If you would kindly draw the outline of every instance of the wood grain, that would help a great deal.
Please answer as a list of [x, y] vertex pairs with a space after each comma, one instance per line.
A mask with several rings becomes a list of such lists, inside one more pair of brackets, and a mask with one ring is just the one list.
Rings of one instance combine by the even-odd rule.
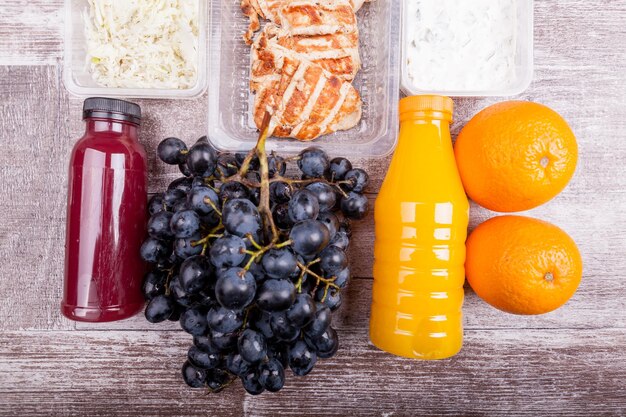
[[[177, 373], [190, 339], [172, 323], [151, 326], [140, 316], [122, 322], [96, 325], [74, 324], [59, 316], [62, 279], [67, 159], [74, 141], [82, 134], [81, 101], [68, 95], [60, 81], [62, 1], [0, 0], [0, 64], [28, 64], [0, 68], [0, 278], [0, 415], [238, 415], [261, 416], [288, 415], [375, 415], [382, 416], [451, 415], [626, 415], [626, 291], [623, 284], [626, 274], [626, 174], [626, 71], [626, 0], [560, 0], [535, 2], [535, 78], [530, 88], [516, 99], [539, 101], [559, 111], [570, 123], [578, 138], [581, 159], [571, 184], [555, 200], [526, 214], [551, 221], [567, 231], [578, 243], [586, 266], [582, 283], [574, 298], [557, 312], [535, 317], [510, 316], [485, 305], [467, 288], [465, 309], [466, 342], [462, 353], [449, 361], [417, 362], [390, 357], [368, 345], [367, 328], [371, 288], [373, 217], [356, 225], [351, 254], [354, 278], [335, 322], [343, 342], [338, 356], [319, 365], [308, 378], [292, 378], [280, 395], [246, 396], [238, 385], [220, 396], [209, 396], [183, 386]], [[206, 132], [207, 95], [190, 101], [139, 100], [146, 117], [140, 139], [150, 155], [150, 192], [161, 190], [178, 175], [176, 169], [158, 164], [153, 155], [161, 138], [175, 134], [189, 143]], [[453, 137], [477, 111], [504, 98], [457, 98]], [[391, 158], [376, 160], [359, 159], [352, 161], [370, 172], [372, 183], [368, 194], [373, 203]], [[472, 204], [470, 229], [495, 214]]]
[[66, 196], [66, 166], [71, 145], [67, 127], [67, 102], [61, 98], [57, 67], [36, 67], [0, 67], [0, 138], [0, 171], [2, 178], [0, 185], [0, 210], [3, 214], [0, 224], [0, 289], [3, 299], [0, 305], [0, 328], [7, 329], [72, 328], [74, 324], [59, 315], [63, 264], [64, 227]]
[[55, 64], [58, 59], [62, 57], [63, 41], [62, 36], [63, 6], [63, 0], [39, 0], [35, 1], [13, 0], [3, 0], [0, 4], [0, 65], [32, 65]]
[[624, 415], [626, 403], [623, 381], [626, 377], [622, 349], [626, 344], [626, 336], [622, 330], [579, 330], [573, 338], [567, 330], [549, 330], [539, 333], [533, 330], [472, 330], [467, 332], [464, 350], [453, 359], [434, 362], [422, 362], [391, 357], [366, 343], [366, 317], [355, 317], [353, 325], [339, 330], [342, 348], [336, 357], [319, 362], [313, 372], [305, 378], [296, 378], [288, 371], [286, 388], [278, 394], [265, 393], [258, 397], [246, 396], [238, 383], [220, 394], [212, 395], [185, 387], [179, 373], [190, 338], [181, 332], [103, 332], [99, 331], [5, 332], [0, 337], [0, 403], [0, 415], [11, 415], [19, 409], [21, 415], [64, 415], [87, 414], [95, 416], [170, 415], [328, 416], [371, 415], [415, 416], [446, 415], [513, 415], [520, 416], [555, 415], [563, 416]]

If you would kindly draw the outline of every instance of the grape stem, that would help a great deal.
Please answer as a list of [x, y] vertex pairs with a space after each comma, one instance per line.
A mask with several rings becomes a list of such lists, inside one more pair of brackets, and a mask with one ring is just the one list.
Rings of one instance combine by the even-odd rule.
[[303, 185], [305, 186], [314, 183], [323, 183], [328, 185], [334, 188], [341, 193], [344, 197], [348, 196], [346, 192], [341, 188], [341, 185], [346, 184], [352, 184], [352, 181], [348, 180], [344, 180], [336, 182], [332, 182], [322, 178], [298, 179], [294, 179], [288, 178], [278, 175], [277, 175], [270, 179], [269, 180], [270, 183], [279, 182], [283, 182], [287, 184], [291, 187], [294, 185]]
[[[270, 113], [266, 111], [260, 130], [258, 140], [254, 148], [249, 151], [241, 165], [239, 171], [235, 174], [225, 179], [224, 182], [237, 181], [251, 188], [260, 188], [260, 200], [258, 208], [263, 220], [264, 236], [272, 245], [278, 242], [280, 236], [271, 213], [269, 193], [269, 184], [270, 184], [267, 154], [265, 149], [266, 141], [269, 135], [269, 130], [271, 119]], [[260, 183], [251, 181], [246, 178], [252, 160], [254, 156], [258, 157], [260, 165]]]
[[329, 287], [331, 287], [339, 291], [341, 290], [339, 286], [334, 283], [336, 276], [330, 278], [326, 278], [322, 277], [318, 274], [309, 269], [309, 265], [310, 266], [320, 261], [319, 258], [305, 265], [299, 262], [297, 264], [301, 271], [299, 278], [295, 286], [299, 293], [301, 292], [302, 282], [305, 273], [310, 275], [317, 280], [315, 288], [319, 286], [320, 282], [323, 282], [325, 285], [324, 293], [322, 299], [319, 301], [324, 302], [328, 294]]

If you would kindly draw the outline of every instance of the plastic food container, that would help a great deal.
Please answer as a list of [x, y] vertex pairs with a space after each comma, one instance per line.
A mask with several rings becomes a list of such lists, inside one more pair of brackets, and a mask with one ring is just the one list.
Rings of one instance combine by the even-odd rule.
[[63, 73], [64, 84], [69, 92], [80, 97], [100, 96], [105, 97], [161, 98], [175, 99], [182, 98], [191, 98], [199, 96], [206, 90], [207, 80], [207, 67], [206, 63], [207, 53], [208, 0], [199, 0], [199, 8], [198, 25], [199, 29], [198, 50], [198, 61], [197, 80], [193, 87], [186, 89], [129, 88], [113, 88], [100, 85], [94, 81], [88, 70], [86, 62], [87, 47], [85, 36], [85, 27], [83, 13], [88, 12], [89, 4], [87, 0], [65, 0], [64, 68]]
[[400, 68], [401, 74], [401, 89], [406, 95], [427, 94], [435, 94], [455, 97], [464, 96], [508, 96], [520, 94], [530, 86], [533, 75], [533, 0], [516, 0], [515, 52], [514, 65], [514, 75], [505, 86], [492, 89], [435, 90], [421, 87], [408, 77], [407, 50], [409, 46], [409, 32], [415, 28], [415, 22], [409, 22], [410, 17], [407, 10], [410, 0], [403, 0], [401, 46], [402, 52]]
[[[311, 145], [321, 146], [332, 156], [365, 157], [380, 157], [388, 154], [395, 148], [398, 126], [397, 103], [399, 96], [399, 82], [400, 0], [377, 0], [364, 4], [357, 14], [357, 18], [360, 34], [360, 50], [362, 67], [353, 83], [363, 99], [363, 112], [361, 121], [352, 129], [323, 136], [311, 142], [301, 142], [294, 139], [280, 138], [268, 138], [267, 148], [285, 153], [296, 153]], [[249, 85], [250, 63], [250, 47], [245, 44], [242, 37], [248, 27], [248, 19], [240, 12], [239, 1], [225, 0], [212, 0], [210, 15], [208, 122], [208, 136], [213, 145], [222, 151], [243, 151], [253, 147], [258, 137], [258, 131], [252, 116], [253, 98]]]

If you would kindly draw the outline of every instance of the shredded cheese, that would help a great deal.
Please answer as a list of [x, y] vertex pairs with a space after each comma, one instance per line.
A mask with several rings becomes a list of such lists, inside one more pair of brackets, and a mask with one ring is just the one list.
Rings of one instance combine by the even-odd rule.
[[198, 0], [89, 0], [89, 10], [84, 15], [87, 46], [87, 66], [93, 78], [98, 84], [109, 87], [122, 88], [187, 89], [194, 86], [197, 78], [199, 29], [198, 25], [199, 5]]
[[467, 91], [488, 90], [506, 87], [515, 77], [516, 35], [517, 0], [406, 0], [407, 9], [407, 35], [405, 48], [406, 54], [407, 75], [417, 88], [424, 90], [439, 91]]

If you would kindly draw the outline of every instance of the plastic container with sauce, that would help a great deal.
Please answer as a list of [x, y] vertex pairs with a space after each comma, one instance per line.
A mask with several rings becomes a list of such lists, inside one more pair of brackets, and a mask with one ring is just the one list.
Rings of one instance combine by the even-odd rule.
[[141, 310], [144, 304], [141, 286], [145, 265], [139, 254], [140, 248], [144, 237], [147, 218], [147, 175], [145, 150], [138, 140], [138, 129], [141, 117], [141, 111], [138, 105], [120, 100], [101, 98], [89, 98], [84, 102], [83, 117], [86, 123], [85, 135], [76, 143], [71, 155], [68, 185], [68, 206], [67, 213], [64, 292], [61, 309], [64, 316], [77, 321], [100, 322], [119, 320], [132, 316]]
[[402, 99], [400, 103], [400, 130], [399, 141], [389, 169], [375, 204], [374, 282], [370, 324], [370, 337], [373, 344], [383, 350], [399, 356], [423, 359], [443, 359], [454, 355], [461, 349], [463, 336], [462, 319], [465, 249], [469, 212], [469, 206], [456, 165], [449, 129], [453, 110], [453, 100], [440, 96], [415, 96]]
[[402, 9], [401, 89], [406, 95], [435, 94], [453, 97], [466, 96], [507, 96], [518, 95], [528, 88], [533, 78], [533, 0], [476, 0], [469, 2], [453, 0], [442, 0], [435, 2], [428, 0], [403, 0]]

